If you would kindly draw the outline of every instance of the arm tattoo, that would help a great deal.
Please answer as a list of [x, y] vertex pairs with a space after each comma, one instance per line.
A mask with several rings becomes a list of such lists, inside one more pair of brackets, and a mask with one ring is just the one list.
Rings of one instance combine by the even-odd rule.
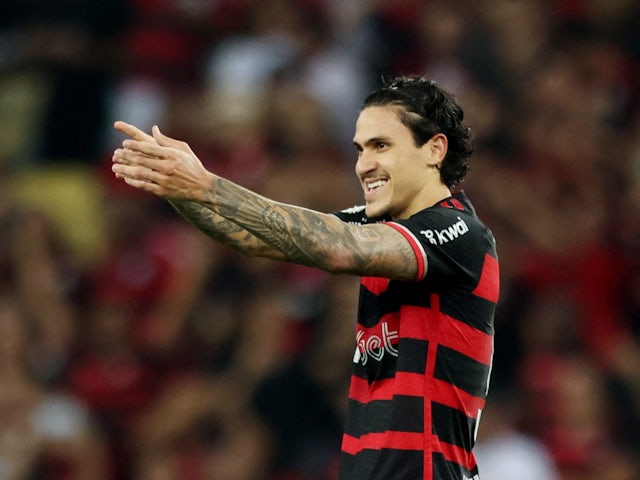
[[284, 256], [278, 251], [271, 248], [259, 239], [237, 224], [217, 214], [208, 208], [194, 202], [184, 201], [172, 201], [169, 202], [177, 212], [181, 214], [186, 220], [211, 238], [225, 245], [249, 255], [255, 256], [260, 255], [268, 258], [282, 260]]
[[[236, 228], [247, 231], [265, 244], [282, 253], [282, 260], [336, 272], [386, 276], [403, 279], [413, 279], [416, 273], [416, 260], [413, 251], [406, 240], [392, 228], [372, 225], [359, 227], [347, 224], [335, 216], [273, 201], [261, 196], [222, 178], [217, 178], [211, 189], [211, 195], [207, 207], [234, 224]], [[219, 219], [213, 229], [218, 230]]]

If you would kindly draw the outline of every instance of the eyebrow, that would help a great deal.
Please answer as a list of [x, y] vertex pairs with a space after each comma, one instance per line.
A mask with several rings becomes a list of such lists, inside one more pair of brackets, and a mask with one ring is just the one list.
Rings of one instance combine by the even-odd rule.
[[[364, 146], [369, 146], [374, 145], [377, 143], [391, 143], [391, 139], [388, 137], [383, 136], [379, 136], [377, 137], [373, 137], [369, 139], [364, 142]], [[353, 143], [355, 147], [359, 149], [363, 147], [358, 143], [354, 139]]]

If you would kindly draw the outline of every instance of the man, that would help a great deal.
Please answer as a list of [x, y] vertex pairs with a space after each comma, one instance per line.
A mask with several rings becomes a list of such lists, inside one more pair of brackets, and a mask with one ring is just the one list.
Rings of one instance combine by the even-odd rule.
[[151, 136], [121, 121], [114, 126], [130, 137], [113, 155], [115, 175], [130, 185], [167, 199], [187, 220], [214, 239], [248, 255], [313, 266], [329, 272], [354, 274], [362, 277], [356, 343], [340, 474], [341, 480], [459, 480], [479, 478], [472, 450], [488, 387], [493, 348], [493, 316], [498, 297], [498, 263], [493, 235], [480, 221], [464, 192], [452, 193], [452, 188], [466, 176], [471, 149], [469, 129], [462, 125], [463, 111], [452, 96], [431, 80], [405, 76], [394, 80], [366, 97], [356, 125], [354, 141], [358, 154], [355, 170], [364, 191], [365, 205], [331, 215], [272, 201], [207, 171], [187, 144], [165, 136], [154, 126]]

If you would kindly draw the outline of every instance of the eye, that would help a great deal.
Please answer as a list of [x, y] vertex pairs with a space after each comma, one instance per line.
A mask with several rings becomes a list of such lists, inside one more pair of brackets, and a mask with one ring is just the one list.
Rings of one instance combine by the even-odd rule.
[[376, 142], [375, 145], [375, 149], [379, 151], [383, 151], [388, 148], [389, 145], [387, 143], [383, 142]]

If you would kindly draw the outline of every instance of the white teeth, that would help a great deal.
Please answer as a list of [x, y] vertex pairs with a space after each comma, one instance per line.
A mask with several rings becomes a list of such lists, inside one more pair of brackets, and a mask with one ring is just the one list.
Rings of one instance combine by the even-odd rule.
[[379, 180], [371, 183], [367, 183], [367, 185], [366, 185], [369, 190], [383, 186], [385, 183], [386, 185], [386, 180]]

